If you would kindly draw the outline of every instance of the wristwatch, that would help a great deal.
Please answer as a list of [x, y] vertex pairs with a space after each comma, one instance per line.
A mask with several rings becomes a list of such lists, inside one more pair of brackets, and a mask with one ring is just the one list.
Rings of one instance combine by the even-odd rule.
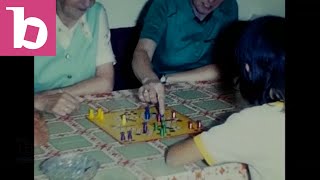
[[162, 84], [166, 84], [167, 80], [167, 76], [166, 75], [162, 75], [161, 79], [160, 77], [160, 81]]

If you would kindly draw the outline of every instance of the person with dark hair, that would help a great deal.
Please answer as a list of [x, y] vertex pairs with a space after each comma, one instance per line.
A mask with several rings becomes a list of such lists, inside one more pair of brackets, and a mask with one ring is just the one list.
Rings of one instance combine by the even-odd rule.
[[284, 108], [285, 94], [285, 73], [284, 18], [273, 16], [265, 16], [250, 21], [244, 31], [236, 47], [236, 54], [237, 62], [240, 68], [240, 91], [254, 106], [246, 108], [230, 116], [225, 123], [203, 132], [190, 139], [181, 142], [174, 145], [168, 149], [166, 157], [166, 163], [170, 166], [178, 166], [204, 159], [210, 165], [216, 165], [220, 163], [239, 162], [247, 164], [249, 168], [250, 175], [252, 180], [281, 180], [285, 179], [285, 116]]

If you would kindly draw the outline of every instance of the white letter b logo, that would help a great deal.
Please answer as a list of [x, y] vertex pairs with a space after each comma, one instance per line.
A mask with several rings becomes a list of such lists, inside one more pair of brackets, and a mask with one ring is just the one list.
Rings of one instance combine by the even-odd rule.
[[[46, 43], [48, 35], [48, 31], [46, 25], [41, 19], [34, 17], [29, 17], [26, 19], [24, 19], [24, 7], [7, 7], [6, 10], [11, 10], [13, 11], [14, 23], [14, 48], [22, 48], [22, 45], [23, 46], [28, 49], [38, 49], [44, 45]], [[25, 38], [26, 32], [28, 25], [35, 26], [33, 27], [38, 27], [38, 34], [36, 38], [36, 42], [26, 41]]]

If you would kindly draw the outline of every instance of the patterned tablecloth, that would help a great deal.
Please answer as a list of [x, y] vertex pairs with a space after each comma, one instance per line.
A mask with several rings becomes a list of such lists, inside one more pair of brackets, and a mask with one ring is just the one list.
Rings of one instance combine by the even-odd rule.
[[[46, 159], [58, 155], [70, 153], [83, 153], [92, 156], [102, 164], [93, 180], [133, 180], [140, 179], [147, 180], [151, 179], [164, 180], [180, 180], [202, 179], [229, 180], [233, 179], [246, 180], [248, 179], [247, 169], [245, 165], [236, 163], [230, 163], [209, 167], [202, 161], [177, 168], [170, 168], [166, 166], [164, 159], [164, 153], [166, 148], [171, 145], [186, 138], [185, 136], [156, 141], [126, 145], [122, 145], [116, 141], [110, 136], [83, 117], [88, 113], [89, 108], [97, 109], [101, 107], [106, 111], [114, 111], [126, 109], [136, 109], [143, 105], [137, 98], [137, 89], [129, 90], [116, 91], [109, 94], [84, 96], [82, 104], [79, 111], [75, 112], [70, 116], [66, 118], [59, 118], [49, 114], [45, 114], [46, 119], [50, 134], [50, 138], [48, 146], [35, 148], [34, 159], [34, 179], [48, 179], [39, 169], [39, 164]], [[166, 104], [179, 112], [188, 116], [194, 120], [200, 120], [205, 128], [223, 123], [227, 116], [243, 107], [248, 105], [242, 100], [239, 92], [235, 90], [223, 90], [221, 84], [209, 82], [198, 82], [193, 84], [187, 83], [183, 83], [171, 84], [166, 86]]]

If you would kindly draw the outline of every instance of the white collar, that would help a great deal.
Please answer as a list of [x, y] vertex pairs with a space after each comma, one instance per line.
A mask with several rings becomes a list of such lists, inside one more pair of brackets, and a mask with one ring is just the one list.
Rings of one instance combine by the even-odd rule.
[[90, 30], [89, 26], [87, 22], [86, 16], [86, 12], [85, 14], [83, 14], [73, 27], [69, 29], [68, 27], [64, 25], [60, 19], [60, 17], [56, 14], [57, 25], [56, 28], [57, 32], [66, 31], [74, 31], [77, 26], [80, 25], [80, 27], [86, 38], [88, 38], [90, 41], [92, 38], [92, 32]]

